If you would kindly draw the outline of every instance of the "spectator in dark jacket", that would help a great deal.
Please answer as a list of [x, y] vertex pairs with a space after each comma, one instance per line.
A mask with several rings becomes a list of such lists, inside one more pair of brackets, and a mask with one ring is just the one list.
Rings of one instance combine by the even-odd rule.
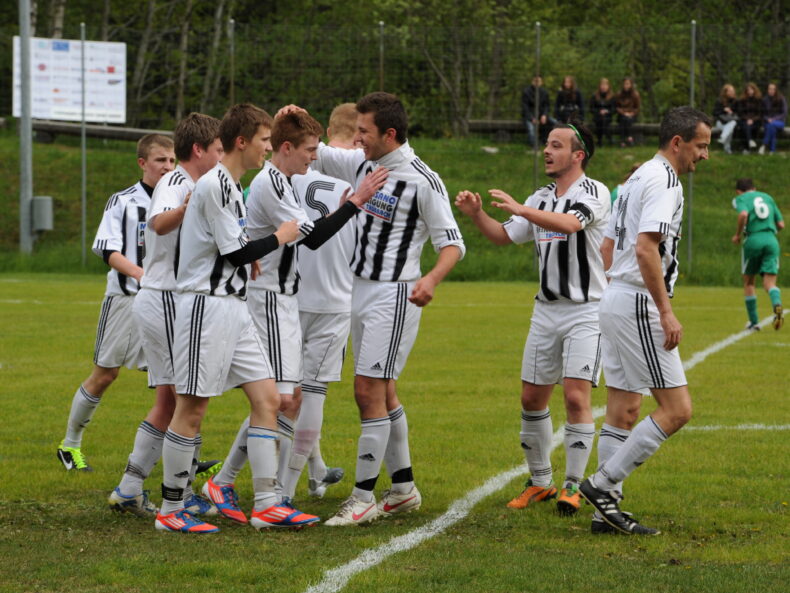
[[628, 77], [623, 79], [621, 90], [616, 94], [616, 110], [618, 114], [618, 120], [621, 136], [621, 147], [632, 146], [634, 142], [632, 130], [632, 126], [638, 115], [641, 107], [641, 99], [640, 95], [636, 89], [632, 78]]
[[529, 146], [537, 148], [536, 141], [536, 128], [539, 128], [540, 132], [541, 142], [544, 143], [553, 125], [554, 121], [549, 116], [549, 99], [547, 90], [543, 86], [543, 81], [541, 76], [535, 76], [530, 86], [525, 87], [522, 93], [521, 104], [522, 118], [526, 128]]
[[601, 78], [599, 82], [598, 88], [591, 98], [590, 103], [590, 111], [595, 127], [595, 131], [597, 138], [597, 142], [599, 146], [603, 146], [603, 137], [606, 136], [609, 145], [612, 145], [611, 122], [616, 108], [614, 98], [608, 78]]
[[739, 119], [739, 126], [743, 134], [746, 145], [743, 153], [748, 153], [750, 149], [757, 148], [756, 138], [759, 132], [762, 123], [763, 107], [759, 88], [754, 83], [748, 82], [742, 95], [737, 104], [737, 112]]
[[776, 150], [777, 136], [784, 130], [785, 122], [787, 118], [787, 102], [783, 95], [778, 91], [778, 86], [774, 83], [769, 83], [766, 94], [763, 98], [763, 117], [765, 132], [762, 144], [758, 152], [763, 155], [767, 149], [773, 154]]
[[573, 76], [568, 75], [564, 77], [563, 82], [556, 97], [555, 106], [555, 116], [557, 120], [563, 123], [567, 123], [573, 115], [578, 121], [583, 121], [584, 115], [584, 111], [583, 100], [581, 92], [577, 89], [575, 80]]

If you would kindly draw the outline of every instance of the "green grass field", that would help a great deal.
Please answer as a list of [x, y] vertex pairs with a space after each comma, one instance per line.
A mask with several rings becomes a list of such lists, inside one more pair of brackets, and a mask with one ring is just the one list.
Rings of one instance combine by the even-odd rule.
[[[151, 522], [112, 513], [105, 499], [120, 478], [137, 426], [153, 400], [142, 373], [125, 371], [109, 390], [86, 432], [83, 448], [96, 471], [90, 474], [66, 473], [55, 457], [75, 389], [90, 371], [95, 329], [104, 282], [100, 275], [0, 275], [0, 372], [5, 420], [0, 435], [0, 555], [5, 561], [0, 591], [90, 592], [195, 590], [305, 592], [339, 590], [325, 585], [324, 572], [344, 565], [365, 553], [442, 518], [452, 504], [497, 475], [524, 463], [518, 443], [520, 358], [536, 288], [532, 283], [447, 283], [441, 286], [433, 303], [424, 312], [420, 335], [398, 387], [409, 417], [415, 474], [424, 499], [421, 511], [361, 528], [316, 527], [299, 532], [259, 532], [220, 520], [221, 534], [195, 537], [156, 533]], [[589, 506], [573, 518], [558, 517], [552, 504], [512, 512], [503, 505], [521, 489], [522, 475], [474, 506], [468, 515], [439, 534], [360, 572], [342, 590], [346, 592], [515, 592], [519, 591], [704, 592], [786, 592], [790, 574], [790, 547], [787, 367], [790, 327], [751, 334], [703, 360], [687, 373], [696, 409], [691, 425], [667, 441], [658, 454], [628, 479], [624, 507], [664, 534], [650, 539], [591, 535]], [[686, 331], [680, 350], [684, 360], [741, 330], [746, 320], [739, 288], [679, 287], [674, 307]], [[319, 501], [307, 499], [304, 483], [297, 492], [301, 509], [329, 518], [351, 487], [359, 426], [347, 367], [342, 383], [330, 386], [322, 447], [328, 462], [345, 467], [350, 475]], [[204, 458], [223, 457], [245, 412], [244, 396], [236, 390], [212, 402], [204, 424]], [[238, 484], [245, 510], [251, 505], [250, 471], [244, 470]], [[552, 401], [555, 429], [565, 422], [560, 395]], [[555, 479], [561, 479], [565, 456], [560, 446], [554, 453]], [[147, 484], [157, 502], [161, 471], [158, 465]], [[605, 403], [603, 387], [593, 393], [595, 406]], [[767, 297], [760, 295], [761, 313], [767, 317]]]

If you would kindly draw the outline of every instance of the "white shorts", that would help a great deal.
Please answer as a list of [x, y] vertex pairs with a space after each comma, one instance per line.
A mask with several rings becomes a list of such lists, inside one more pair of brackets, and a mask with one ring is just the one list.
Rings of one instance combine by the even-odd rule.
[[105, 368], [117, 368], [124, 366], [130, 369], [144, 369], [146, 365], [140, 334], [132, 313], [132, 306], [135, 299], [133, 295], [113, 295], [104, 297], [97, 329], [94, 356], [94, 363], [98, 366]]
[[221, 395], [224, 391], [250, 382], [273, 378], [273, 373], [264, 348], [247, 309], [246, 303], [234, 296], [212, 296], [194, 293], [180, 293], [176, 301], [176, 316], [174, 342], [175, 387], [177, 393], [207, 397]]
[[132, 310], [141, 336], [143, 351], [148, 362], [149, 386], [168, 385], [175, 384], [173, 361], [173, 344], [175, 317], [175, 292], [152, 289], [142, 288], [135, 298]]
[[688, 385], [678, 348], [668, 351], [664, 349], [665, 335], [661, 326], [657, 309], [650, 295], [646, 290], [613, 280], [603, 294], [599, 310], [601, 331], [603, 338], [603, 367], [607, 385], [622, 390], [644, 393], [644, 389], [666, 389]]
[[404, 366], [416, 339], [422, 309], [407, 301], [415, 282], [382, 282], [365, 280], [355, 277], [352, 292], [351, 332], [355, 363], [355, 374], [374, 378], [397, 379]]
[[266, 349], [280, 393], [293, 393], [293, 389], [302, 379], [302, 334], [300, 325], [297, 296], [293, 295], [284, 295], [269, 290], [249, 289], [247, 305], [258, 332]]
[[588, 380], [596, 387], [600, 378], [601, 340], [598, 319], [598, 302], [583, 303], [565, 302], [546, 303], [536, 300], [530, 324], [530, 328], [523, 352], [521, 377], [523, 381], [537, 385], [561, 384], [564, 378]]
[[302, 330], [304, 361], [304, 380], [312, 380], [326, 383], [340, 381], [342, 369], [350, 328], [350, 312], [344, 313], [317, 313], [301, 311], [300, 316], [300, 322]]

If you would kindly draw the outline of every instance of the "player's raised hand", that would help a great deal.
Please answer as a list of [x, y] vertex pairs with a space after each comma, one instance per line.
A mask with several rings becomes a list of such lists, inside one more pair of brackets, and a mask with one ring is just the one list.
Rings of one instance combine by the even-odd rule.
[[299, 227], [296, 220], [294, 219], [282, 223], [274, 234], [278, 239], [280, 245], [293, 242], [298, 238], [299, 232]]
[[491, 203], [492, 206], [505, 211], [512, 215], [520, 215], [522, 205], [517, 202], [510, 195], [503, 191], [498, 189], [492, 189], [488, 191], [494, 200]]
[[344, 191], [339, 201], [339, 207], [342, 207], [346, 202], [352, 194], [352, 191], [350, 187], [347, 187]]
[[360, 207], [369, 201], [376, 192], [383, 187], [386, 182], [389, 172], [385, 167], [378, 167], [365, 176], [356, 191], [349, 199], [353, 203], [357, 206]]
[[465, 215], [471, 217], [478, 213], [482, 210], [482, 200], [480, 194], [465, 190], [460, 191], [455, 198], [455, 206]]
[[275, 119], [276, 119], [282, 116], [287, 115], [291, 113], [298, 113], [300, 112], [305, 113], [309, 113], [305, 109], [298, 106], [294, 104], [289, 104], [279, 109], [275, 115]]

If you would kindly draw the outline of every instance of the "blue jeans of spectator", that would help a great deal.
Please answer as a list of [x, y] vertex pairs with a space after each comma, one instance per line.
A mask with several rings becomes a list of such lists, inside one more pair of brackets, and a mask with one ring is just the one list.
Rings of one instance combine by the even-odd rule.
[[722, 122], [721, 120], [717, 120], [715, 124], [715, 129], [719, 129], [721, 133], [718, 140], [724, 145], [724, 148], [727, 153], [731, 153], [731, 141], [737, 122], [735, 119], [727, 122]]
[[763, 140], [763, 144], [769, 148], [770, 152], [776, 152], [777, 136], [784, 129], [785, 121], [777, 119], [770, 122], [766, 122], [765, 127], [765, 132]]
[[527, 135], [527, 142], [529, 147], [534, 147], [536, 138], [536, 128], [540, 125], [540, 138], [537, 147], [539, 148], [544, 144], [549, 133], [557, 121], [549, 117], [545, 124], [537, 124], [528, 119], [524, 121]]
[[621, 136], [621, 143], [628, 143], [633, 143], [632, 128], [633, 124], [637, 117], [630, 117], [619, 114], [618, 119]]

